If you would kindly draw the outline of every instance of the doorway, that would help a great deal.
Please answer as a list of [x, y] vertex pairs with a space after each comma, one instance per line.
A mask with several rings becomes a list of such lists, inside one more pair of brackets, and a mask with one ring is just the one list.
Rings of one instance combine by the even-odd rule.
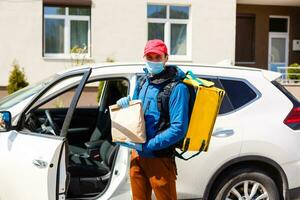
[[284, 74], [285, 74], [286, 68], [288, 66], [289, 44], [289, 17], [287, 16], [270, 16], [269, 25], [269, 49], [268, 56], [269, 54], [268, 63], [268, 69], [272, 71], [280, 72]]

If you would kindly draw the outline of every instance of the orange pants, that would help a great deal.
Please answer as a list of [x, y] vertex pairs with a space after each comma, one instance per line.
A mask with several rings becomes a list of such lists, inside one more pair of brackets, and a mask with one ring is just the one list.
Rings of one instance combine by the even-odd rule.
[[145, 158], [138, 155], [136, 151], [132, 151], [130, 167], [131, 191], [132, 189], [133, 200], [151, 200], [152, 190], [154, 191], [157, 200], [177, 200], [176, 191], [176, 168], [175, 161], [170, 158]]

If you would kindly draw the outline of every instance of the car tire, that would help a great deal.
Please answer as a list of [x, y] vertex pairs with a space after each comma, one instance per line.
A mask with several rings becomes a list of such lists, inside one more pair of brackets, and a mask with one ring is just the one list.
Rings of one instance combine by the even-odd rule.
[[[230, 173], [222, 178], [218, 180], [219, 182], [212, 194], [212, 200], [236, 200], [240, 199], [247, 200], [249, 199], [254, 200], [258, 199], [265, 200], [280, 200], [278, 189], [275, 183], [271, 177], [266, 173], [262, 171], [248, 168], [249, 169], [240, 169]], [[265, 196], [267, 198], [258, 198]]]

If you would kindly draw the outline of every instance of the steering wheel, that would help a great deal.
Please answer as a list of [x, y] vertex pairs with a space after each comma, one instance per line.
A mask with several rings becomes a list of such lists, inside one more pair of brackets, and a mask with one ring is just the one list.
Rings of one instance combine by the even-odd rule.
[[59, 129], [57, 125], [52, 118], [50, 114], [49, 110], [45, 110], [45, 112], [47, 119], [49, 123], [49, 124], [53, 130], [55, 135], [59, 135]]

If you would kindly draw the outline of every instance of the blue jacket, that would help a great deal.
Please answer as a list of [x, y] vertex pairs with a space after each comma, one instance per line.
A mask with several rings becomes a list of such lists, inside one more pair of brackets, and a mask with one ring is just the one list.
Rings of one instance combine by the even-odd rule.
[[[159, 74], [152, 77], [148, 74], [145, 68], [146, 76], [146, 80], [139, 92], [139, 81], [136, 85], [135, 91], [132, 99], [138, 99], [142, 100], [143, 109], [145, 118], [147, 141], [143, 146], [143, 150], [141, 151], [137, 149], [139, 155], [145, 157], [155, 157], [153, 151], [165, 149], [183, 139], [187, 131], [188, 125], [189, 94], [188, 88], [185, 84], [181, 83], [177, 84], [173, 89], [170, 95], [169, 102], [170, 127], [161, 132], [162, 133], [157, 134], [157, 130], [160, 117], [160, 113], [158, 109], [157, 102], [157, 97], [160, 90], [163, 84], [169, 80], [165, 79], [159, 78]], [[175, 66], [167, 66], [170, 68], [172, 67], [176, 72], [174, 78], [178, 80], [183, 78], [185, 75], [185, 73]], [[166, 68], [160, 75], [164, 73], [166, 74]]]

